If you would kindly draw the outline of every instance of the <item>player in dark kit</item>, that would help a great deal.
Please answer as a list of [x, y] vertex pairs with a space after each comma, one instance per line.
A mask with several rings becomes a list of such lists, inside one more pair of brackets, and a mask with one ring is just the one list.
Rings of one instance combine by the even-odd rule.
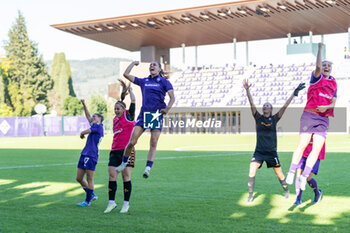
[[306, 87], [304, 83], [302, 83], [297, 87], [284, 105], [276, 114], [272, 115], [272, 105], [269, 103], [265, 103], [263, 106], [263, 114], [261, 115], [257, 110], [253, 102], [253, 99], [249, 89], [251, 86], [247, 79], [243, 81], [243, 85], [246, 90], [249, 102], [251, 106], [251, 111], [256, 123], [257, 141], [255, 151], [250, 163], [250, 167], [248, 181], [248, 187], [249, 193], [248, 202], [252, 202], [254, 195], [255, 176], [257, 171], [262, 165], [265, 160], [268, 168], [273, 167], [276, 174], [285, 193], [285, 197], [289, 199], [289, 191], [288, 186], [285, 180], [285, 177], [282, 171], [280, 162], [277, 153], [277, 129], [276, 131], [277, 122], [280, 120], [289, 104], [290, 104], [294, 96], [297, 96], [299, 91]]
[[[84, 148], [81, 153], [80, 159], [78, 163], [76, 180], [80, 183], [86, 193], [86, 198], [84, 202], [76, 204], [82, 207], [90, 206], [91, 201], [98, 199], [94, 192], [94, 174], [98, 159], [99, 154], [98, 147], [102, 138], [104, 134], [103, 125], [103, 115], [96, 113], [91, 117], [83, 99], [81, 101], [83, 105], [86, 117], [89, 122], [91, 126], [90, 128], [81, 132], [80, 137], [82, 139], [84, 139], [85, 135], [88, 134], [86, 144]], [[83, 178], [86, 173], [86, 180]]]
[[[138, 65], [139, 61], [133, 61], [127, 68], [124, 73], [124, 77], [136, 85], [140, 86], [142, 93], [142, 106], [129, 142], [125, 150], [122, 164], [115, 169], [120, 172], [126, 168], [128, 159], [131, 155], [132, 149], [135, 145], [138, 139], [143, 133], [147, 127], [147, 123], [145, 117], [146, 116], [152, 115], [151, 123], [156, 119], [158, 119], [158, 127], [151, 129], [151, 134], [150, 147], [146, 164], [146, 167], [143, 173], [144, 179], [149, 177], [151, 168], [155, 159], [157, 143], [161, 132], [163, 115], [167, 114], [175, 101], [174, 91], [171, 84], [163, 75], [160, 63], [156, 61], [151, 62], [149, 67], [150, 75], [145, 78], [139, 78], [132, 75], [130, 73], [133, 67]], [[170, 99], [167, 105], [164, 101], [165, 95], [168, 94]]]

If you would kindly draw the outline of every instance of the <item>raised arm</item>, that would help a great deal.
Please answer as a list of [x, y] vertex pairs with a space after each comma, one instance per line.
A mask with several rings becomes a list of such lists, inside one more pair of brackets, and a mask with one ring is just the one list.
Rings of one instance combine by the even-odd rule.
[[90, 123], [91, 123], [93, 119], [92, 118], [86, 106], [85, 101], [84, 99], [81, 99], [81, 102], [83, 105], [84, 110], [85, 114], [86, 117], [89, 122]]
[[126, 69], [123, 75], [123, 76], [131, 82], [134, 82], [135, 76], [131, 75], [130, 74], [131, 71], [134, 66], [138, 66], [139, 65], [139, 61], [133, 61]]
[[167, 92], [170, 98], [170, 99], [168, 103], [166, 108], [165, 109], [161, 109], [160, 112], [165, 115], [166, 114], [168, 113], [175, 101], [174, 90], [172, 89]]
[[243, 82], [243, 86], [246, 90], [248, 99], [251, 107], [252, 114], [254, 117], [257, 111], [256, 107], [253, 101], [253, 99], [251, 95], [250, 90], [249, 90], [252, 84], [249, 84], [247, 79], [244, 79]]
[[135, 103], [136, 102], [136, 98], [134, 94], [131, 85], [129, 88], [129, 91], [131, 103]]
[[318, 46], [318, 51], [316, 61], [316, 67], [314, 73], [314, 77], [318, 78], [321, 74], [322, 60], [322, 55], [323, 43], [319, 43]]
[[288, 99], [284, 105], [278, 112], [277, 115], [279, 120], [280, 119], [283, 115], [285, 111], [291, 102], [293, 100], [294, 96], [298, 96], [299, 91], [305, 88], [305, 83], [300, 83], [296, 89], [295, 89], [293, 93]]

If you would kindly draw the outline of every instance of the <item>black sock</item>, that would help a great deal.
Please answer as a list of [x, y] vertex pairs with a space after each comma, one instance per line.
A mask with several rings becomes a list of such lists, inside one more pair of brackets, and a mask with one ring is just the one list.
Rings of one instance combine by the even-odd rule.
[[248, 177], [248, 190], [250, 195], [252, 195], [254, 191], [255, 180], [255, 176], [253, 177]]
[[109, 196], [109, 200], [115, 200], [115, 196], [117, 189], [117, 182], [115, 181], [109, 181], [108, 192]]
[[286, 182], [286, 179], [282, 179], [284, 180], [279, 180], [282, 187], [285, 192], [288, 192], [289, 191], [288, 186]]
[[124, 182], [124, 201], [129, 201], [131, 195], [132, 187], [131, 181], [126, 181], [128, 182]]

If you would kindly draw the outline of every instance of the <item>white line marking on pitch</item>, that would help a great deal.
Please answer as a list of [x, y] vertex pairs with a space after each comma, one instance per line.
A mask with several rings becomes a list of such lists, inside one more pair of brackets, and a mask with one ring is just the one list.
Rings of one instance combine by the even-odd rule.
[[[234, 153], [218, 154], [202, 155], [184, 156], [180, 156], [160, 157], [156, 159], [158, 160], [162, 160], [177, 159], [196, 158], [215, 157], [229, 156], [236, 155], [244, 155], [241, 153], [236, 153], [232, 152]], [[62, 166], [73, 165], [77, 165], [77, 162], [73, 162], [75, 163], [63, 163], [51, 164], [31, 165], [14, 166], [4, 167], [0, 167], [0, 170], [16, 169], [25, 168], [34, 168], [45, 167]], [[109, 161], [99, 161], [99, 163], [106, 163]], [[138, 161], [144, 161], [147, 159], [138, 159]]]

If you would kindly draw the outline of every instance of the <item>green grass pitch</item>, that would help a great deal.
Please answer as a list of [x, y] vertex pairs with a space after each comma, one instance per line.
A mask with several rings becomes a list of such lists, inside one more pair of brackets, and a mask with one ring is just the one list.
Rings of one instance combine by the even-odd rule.
[[[109, 214], [104, 214], [108, 199], [107, 189], [108, 185], [107, 163], [112, 136], [107, 135], [100, 146], [100, 156], [95, 175], [95, 192], [100, 198], [87, 208], [80, 208], [75, 205], [84, 199], [83, 191], [75, 180], [77, 162], [85, 141], [76, 136], [16, 138], [0, 138], [0, 232], [202, 232], [350, 232], [350, 187], [349, 183], [350, 135], [329, 135], [327, 139], [326, 160], [321, 162], [319, 174], [316, 179], [325, 196], [319, 204], [312, 204], [313, 193], [309, 187], [303, 194], [303, 204], [297, 207], [291, 206], [295, 200], [294, 185], [290, 186], [291, 194], [290, 199], [284, 199], [282, 189], [272, 169], [267, 169], [265, 163], [256, 175], [255, 198], [253, 203], [246, 203], [248, 172], [249, 164], [255, 145], [255, 135], [161, 135], [155, 162], [149, 179], [143, 179], [142, 174], [146, 160], [149, 141], [149, 135], [143, 135], [137, 144], [136, 165], [132, 172], [132, 192], [129, 213], [124, 215], [119, 213], [123, 200], [121, 176], [118, 180], [118, 188], [116, 200], [118, 208]], [[292, 153], [298, 142], [298, 135], [286, 135], [278, 137], [278, 150], [283, 170], [285, 175], [290, 164]]]

